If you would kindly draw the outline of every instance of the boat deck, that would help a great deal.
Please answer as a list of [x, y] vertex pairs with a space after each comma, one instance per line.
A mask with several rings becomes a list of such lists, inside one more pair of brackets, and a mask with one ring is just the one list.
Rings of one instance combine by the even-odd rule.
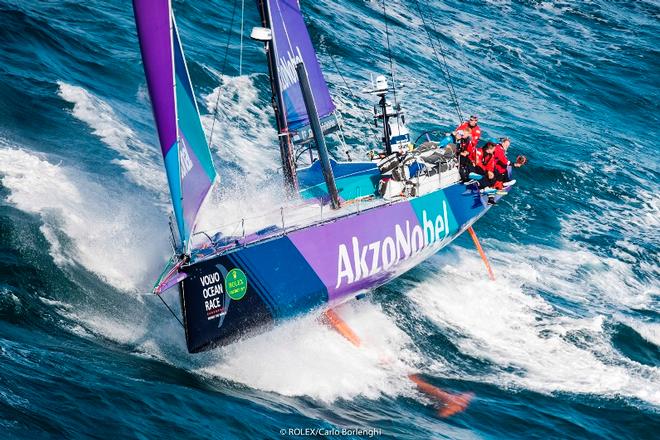
[[[301, 198], [284, 204], [257, 217], [248, 217], [217, 227], [212, 230], [196, 232], [194, 239], [192, 257], [193, 261], [203, 260], [232, 251], [239, 247], [250, 246], [263, 241], [273, 239], [294, 231], [314, 225], [332, 222], [339, 218], [350, 216], [387, 204], [393, 204], [413, 198], [402, 196], [386, 199], [376, 193], [376, 189], [381, 176], [380, 171], [369, 163], [362, 162], [350, 172], [339, 174], [336, 180], [342, 203], [341, 208], [335, 210], [331, 209], [325, 183], [317, 183], [304, 174], [301, 183], [308, 183], [306, 187], [301, 189]], [[417, 184], [422, 191], [421, 195], [455, 184], [458, 180], [457, 170], [451, 169]], [[316, 173], [317, 180], [320, 174]]]

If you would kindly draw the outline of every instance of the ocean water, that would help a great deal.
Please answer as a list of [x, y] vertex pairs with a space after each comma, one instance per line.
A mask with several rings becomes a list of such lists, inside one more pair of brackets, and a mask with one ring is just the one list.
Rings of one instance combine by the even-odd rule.
[[[526, 154], [530, 163], [518, 172], [516, 189], [475, 226], [498, 279], [491, 283], [468, 237], [462, 238], [406, 275], [339, 311], [365, 342], [358, 350], [311, 315], [286, 323], [269, 333], [200, 355], [188, 355], [181, 328], [149, 290], [169, 255], [167, 218], [169, 198], [149, 105], [130, 1], [0, 0], [0, 438], [295, 438], [306, 429], [337, 429], [325, 438], [582, 438], [651, 439], [660, 433], [660, 215], [659, 166], [660, 4], [655, 0], [620, 1], [432, 0], [420, 5], [434, 35], [442, 42], [464, 114], [477, 113], [486, 136], [511, 136], [513, 155]], [[246, 37], [239, 73], [239, 21], [230, 29], [232, 1], [173, 1], [204, 124], [210, 129], [215, 102], [220, 104], [212, 149], [223, 181], [213, 213], [222, 222], [224, 206], [235, 217], [278, 205], [278, 156], [263, 49]], [[373, 102], [359, 91], [368, 85], [370, 74], [389, 73], [382, 2], [357, 0], [301, 0], [306, 19], [356, 158], [373, 146], [374, 133], [367, 121]], [[414, 134], [456, 124], [439, 65], [435, 62], [415, 2], [391, 0], [387, 14], [398, 92]], [[468, 410], [449, 418], [438, 417], [438, 403], [420, 393], [406, 378], [410, 372], [449, 392], [475, 393]], [[259, 20], [252, 0], [245, 4], [246, 34]], [[348, 427], [376, 430], [343, 435]], [[177, 294], [169, 291], [164, 298], [175, 307]], [[228, 34], [230, 38], [227, 66], [222, 66]], [[334, 142], [334, 155], [344, 155]]]

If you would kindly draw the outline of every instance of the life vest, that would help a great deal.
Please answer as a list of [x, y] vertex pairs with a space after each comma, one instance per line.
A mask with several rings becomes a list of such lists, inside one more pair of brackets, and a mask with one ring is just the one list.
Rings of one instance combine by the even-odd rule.
[[465, 151], [468, 150], [469, 144], [467, 139], [463, 138], [464, 139], [457, 139], [456, 138], [455, 143], [457, 146], [457, 152], [460, 153]]

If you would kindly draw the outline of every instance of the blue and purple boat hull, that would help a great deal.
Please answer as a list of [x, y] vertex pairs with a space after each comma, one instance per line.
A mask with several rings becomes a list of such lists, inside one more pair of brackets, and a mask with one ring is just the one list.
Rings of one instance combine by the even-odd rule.
[[382, 205], [257, 241], [242, 244], [225, 253], [210, 257], [181, 268], [186, 278], [179, 283], [188, 351], [197, 352], [228, 344], [244, 336], [265, 330], [283, 320], [318, 309], [334, 307], [399, 276], [443, 248], [470, 226], [489, 209], [485, 197], [478, 191], [458, 183], [422, 196]]

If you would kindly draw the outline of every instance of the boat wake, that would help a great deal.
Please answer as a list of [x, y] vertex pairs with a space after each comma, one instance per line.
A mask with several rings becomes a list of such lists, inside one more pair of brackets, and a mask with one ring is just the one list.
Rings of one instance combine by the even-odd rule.
[[[598, 258], [583, 251], [512, 246], [508, 248], [502, 244], [503, 250], [489, 252], [498, 277], [494, 283], [485, 279], [483, 265], [469, 250], [463, 249], [437, 257], [433, 262], [438, 265], [438, 272], [412, 290], [408, 295], [421, 314], [432, 321], [466, 357], [482, 360], [491, 366], [484, 374], [458, 374], [457, 378], [488, 382], [507, 388], [528, 389], [545, 393], [556, 392], [593, 394], [605, 397], [631, 397], [656, 405], [660, 405], [660, 370], [656, 367], [643, 364], [620, 353], [612, 344], [612, 325], [621, 321], [598, 307], [591, 307], [590, 282], [575, 275], [583, 270], [592, 271], [595, 277], [611, 273], [612, 267], [597, 264]], [[566, 273], [566, 267], [575, 267], [575, 273]], [[613, 276], [626, 277], [625, 270]], [[437, 374], [446, 374], [446, 368], [441, 368]], [[645, 326], [642, 322], [634, 321], [636, 326]], [[631, 293], [617, 291], [624, 295]]]
[[203, 374], [227, 379], [261, 390], [274, 392], [287, 396], [308, 396], [327, 403], [339, 399], [351, 399], [359, 396], [374, 399], [384, 396], [412, 395], [413, 387], [403, 379], [412, 372], [421, 355], [414, 348], [409, 337], [385, 314], [380, 306], [366, 300], [343, 306], [339, 311], [348, 324], [362, 337], [363, 346], [358, 349], [331, 328], [321, 323], [318, 316], [309, 315], [282, 325], [267, 333], [218, 350], [218, 363], [197, 370]]

